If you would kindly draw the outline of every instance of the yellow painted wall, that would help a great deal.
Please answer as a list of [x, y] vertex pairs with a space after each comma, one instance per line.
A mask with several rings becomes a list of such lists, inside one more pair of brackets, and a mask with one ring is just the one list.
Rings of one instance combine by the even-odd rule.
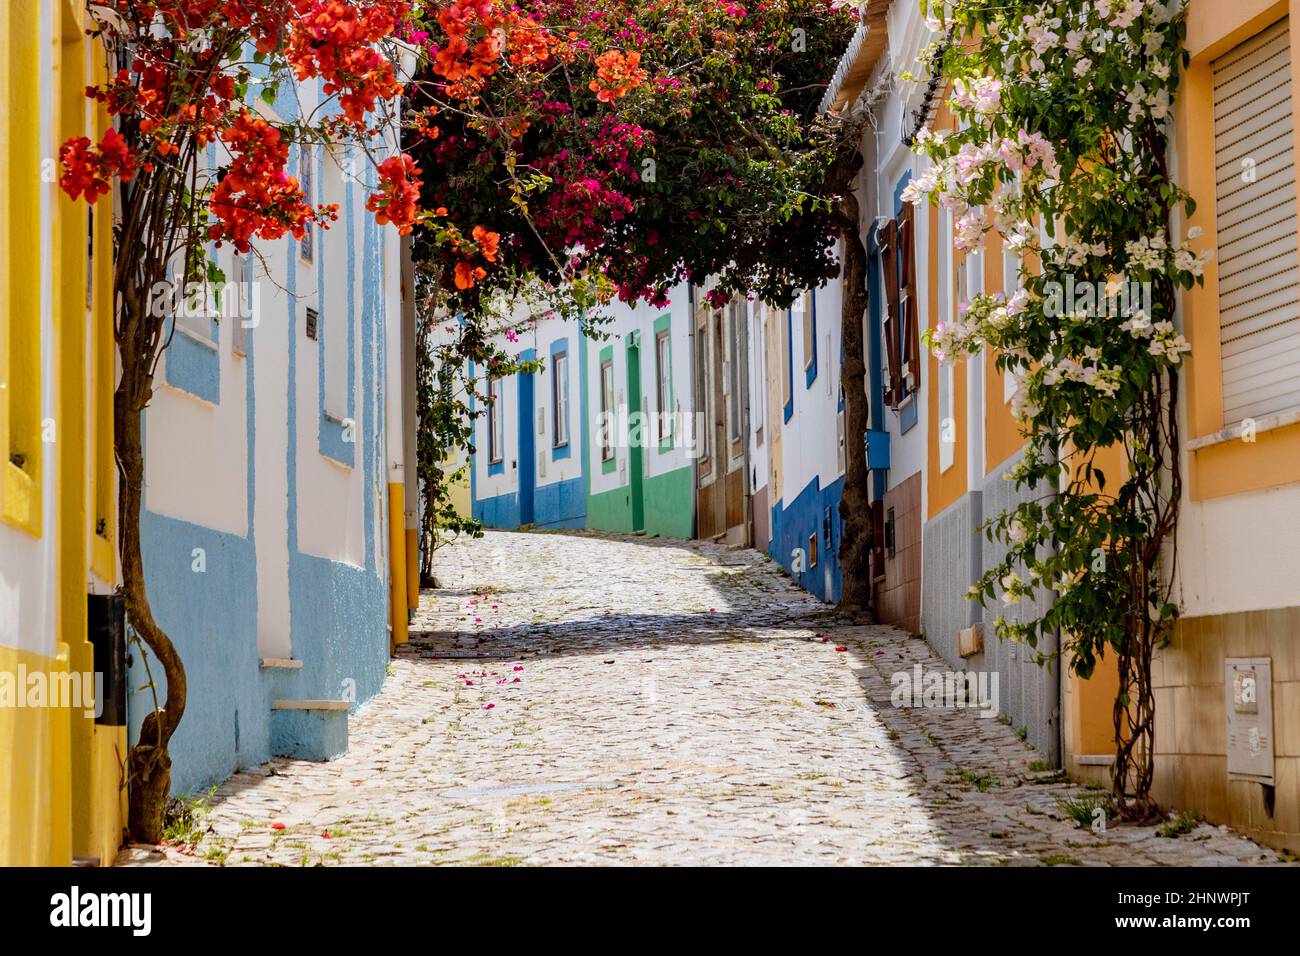
[[[92, 566], [105, 588], [116, 584], [110, 521], [96, 534], [99, 518], [114, 510], [111, 399], [114, 364], [111, 291], [111, 202], [103, 198], [96, 208], [95, 268], [86, 302], [88, 211], [33, 171], [71, 135], [99, 136], [108, 118], [90, 107], [83, 93], [90, 74], [104, 76], [103, 52], [85, 35], [84, 5], [75, 0], [13, 0], [0, 9], [0, 151], [9, 159], [0, 186], [0, 294], [9, 307], [0, 311], [5, 397], [21, 396], [23, 407], [0, 403], [6, 427], [0, 445], [11, 452], [30, 419], [52, 418], [54, 440], [41, 442], [41, 454], [20, 469], [6, 460], [3, 513], [8, 523], [40, 540], [56, 569], [45, 594], [22, 595], [37, 605], [48, 599], [53, 609], [52, 656], [0, 645], [0, 671], [14, 684], [21, 666], [27, 674], [94, 673], [93, 649], [87, 638], [87, 587]], [[125, 728], [97, 726], [82, 702], [60, 701], [60, 706], [0, 707], [0, 865], [67, 865], [76, 855], [111, 864], [120, 843], [125, 813], [123, 766], [126, 748]], [[38, 250], [29, 239], [35, 230], [51, 236], [51, 285], [43, 288]], [[33, 385], [47, 375], [53, 383], [53, 408], [44, 411]], [[48, 19], [49, 71], [40, 69], [40, 27]], [[52, 468], [53, 501], [43, 501], [39, 475]], [[42, 338], [40, 321], [49, 314], [54, 339]], [[41, 189], [48, 190], [50, 217], [42, 222]], [[41, 139], [42, 112], [48, 111], [49, 143]]]

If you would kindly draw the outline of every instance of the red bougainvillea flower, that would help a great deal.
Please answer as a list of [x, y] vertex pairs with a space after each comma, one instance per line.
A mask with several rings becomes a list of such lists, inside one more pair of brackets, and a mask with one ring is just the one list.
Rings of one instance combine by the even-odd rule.
[[358, 127], [364, 126], [367, 114], [373, 111], [378, 99], [392, 99], [402, 93], [392, 62], [380, 54], [376, 43], [392, 35], [398, 22], [410, 13], [410, 4], [404, 0], [292, 0], [296, 15], [285, 56], [300, 80], [319, 76], [324, 80], [322, 91], [327, 96], [338, 95], [340, 107], [348, 120]]
[[99, 197], [109, 193], [111, 177], [116, 176], [125, 182], [134, 178], [138, 165], [138, 158], [130, 149], [124, 138], [114, 129], [110, 128], [105, 133], [99, 145], [95, 146], [87, 137], [73, 138], [66, 143], [61, 152], [62, 174], [59, 185], [73, 199], [83, 196], [88, 203], [95, 203]]
[[289, 157], [289, 145], [278, 128], [245, 109], [221, 135], [232, 156], [224, 176], [212, 192], [209, 207], [216, 221], [209, 226], [209, 239], [219, 243], [229, 240], [241, 254], [249, 252], [252, 238], [277, 239], [287, 231], [300, 239], [310, 223], [332, 221], [337, 215], [337, 205], [314, 209], [308, 204], [298, 181], [285, 172]]
[[366, 208], [375, 213], [378, 224], [394, 224], [401, 235], [407, 235], [412, 231], [420, 215], [419, 200], [422, 183], [421, 170], [408, 153], [386, 159], [379, 167], [379, 191], [368, 198]]
[[843, 652], [847, 651], [847, 646], [836, 646], [835, 651], [839, 652]]
[[271, 824], [271, 829], [276, 830], [285, 830], [285, 824], [278, 822]]

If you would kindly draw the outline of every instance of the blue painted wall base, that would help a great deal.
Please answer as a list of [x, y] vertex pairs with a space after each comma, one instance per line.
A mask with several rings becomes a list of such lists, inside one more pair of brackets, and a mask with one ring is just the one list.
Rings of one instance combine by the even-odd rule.
[[[842, 581], [838, 552], [842, 529], [839, 507], [843, 484], [843, 477], [824, 488], [820, 487], [820, 479], [814, 478], [787, 507], [779, 500], [773, 507], [769, 555], [778, 563], [806, 590], [828, 603], [839, 601]], [[817, 564], [809, 568], [809, 539], [814, 533], [817, 537]], [[796, 572], [794, 566], [796, 549], [802, 549], [804, 565], [803, 571]]]
[[331, 760], [347, 752], [349, 711], [343, 710], [296, 710], [275, 710], [271, 712], [271, 746], [273, 755], [318, 761]]
[[[534, 490], [532, 526], [539, 528], [584, 528], [586, 519], [586, 494], [583, 478], [538, 485]], [[507, 492], [499, 496], [473, 500], [473, 517], [487, 527], [501, 529], [512, 529], [521, 526], [522, 511], [519, 492]]]

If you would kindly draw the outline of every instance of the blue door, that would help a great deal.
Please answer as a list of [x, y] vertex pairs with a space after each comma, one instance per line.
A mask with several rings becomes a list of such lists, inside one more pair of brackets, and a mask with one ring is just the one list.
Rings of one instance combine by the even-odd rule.
[[533, 373], [519, 373], [518, 377], [519, 409], [519, 451], [518, 455], [519, 489], [519, 524], [525, 525], [534, 523], [534, 494], [536, 483], [535, 390]]

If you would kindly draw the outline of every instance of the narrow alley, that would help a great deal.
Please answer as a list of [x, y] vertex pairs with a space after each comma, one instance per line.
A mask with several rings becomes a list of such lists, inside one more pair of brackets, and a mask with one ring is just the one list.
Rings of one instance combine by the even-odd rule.
[[139, 848], [123, 851], [121, 863], [332, 864], [742, 864], [919, 863], [985, 865], [1233, 864], [1278, 862], [1278, 855], [1226, 830], [1201, 824], [1178, 837], [1162, 837], [1151, 827], [1080, 828], [1066, 815], [1065, 801], [1098, 797], [1041, 766], [1013, 727], [963, 708], [898, 708], [891, 703], [893, 674], [944, 667], [925, 642], [893, 628], [845, 626], [826, 606], [793, 585], [770, 560], [751, 550], [623, 536], [492, 532], [438, 552], [442, 589], [424, 594], [409, 644], [392, 664], [383, 691], [352, 717], [350, 752], [327, 764], [284, 759], [236, 775], [216, 790], [197, 845], [187, 854]]

